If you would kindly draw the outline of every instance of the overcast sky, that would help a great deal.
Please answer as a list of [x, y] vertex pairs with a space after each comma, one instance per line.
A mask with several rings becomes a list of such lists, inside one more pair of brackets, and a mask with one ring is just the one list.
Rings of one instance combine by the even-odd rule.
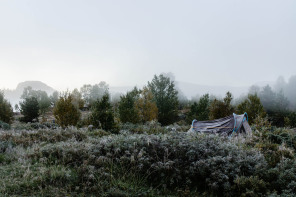
[[175, 74], [176, 80], [198, 84], [215, 85], [248, 86], [259, 81], [275, 81], [280, 74], [287, 79], [292, 75], [296, 74], [296, 0], [202, 0], [181, 0], [177, 1], [169, 0], [149, 0], [145, 1], [111, 0], [0, 0], [0, 88], [15, 88], [17, 83], [28, 80], [40, 80], [59, 90], [78, 88], [87, 83], [93, 84], [105, 81], [112, 86], [124, 86], [143, 85], [152, 79], [154, 74], [159, 74], [163, 72], [171, 72]]

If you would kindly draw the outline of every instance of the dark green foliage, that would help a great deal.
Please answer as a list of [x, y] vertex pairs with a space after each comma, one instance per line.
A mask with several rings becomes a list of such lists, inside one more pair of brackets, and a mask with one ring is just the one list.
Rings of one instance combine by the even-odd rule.
[[296, 133], [292, 130], [285, 129], [272, 127], [262, 127], [259, 131], [261, 132], [256, 132], [253, 137], [251, 142], [252, 146], [256, 147], [257, 148], [261, 151], [270, 167], [274, 167], [284, 158], [292, 159], [295, 157], [293, 152], [296, 150]]
[[227, 92], [225, 97], [224, 97], [223, 101], [216, 99], [213, 100], [210, 106], [210, 111], [209, 115], [210, 119], [217, 119], [225, 117], [230, 115], [233, 114], [234, 110], [233, 106], [231, 104], [232, 99], [232, 94], [229, 92]]
[[38, 122], [39, 112], [39, 105], [36, 97], [26, 97], [23, 102], [20, 102], [20, 108], [21, 114], [24, 116], [21, 119], [21, 121], [26, 122], [32, 122], [33, 120], [37, 122]]
[[105, 94], [102, 98], [93, 103], [91, 117], [91, 123], [94, 127], [99, 128], [101, 128], [105, 130], [110, 131], [116, 132], [116, 125], [114, 119], [114, 115], [112, 107], [109, 100], [109, 94]]
[[191, 121], [195, 119], [201, 121], [205, 120], [209, 120], [209, 111], [210, 103], [209, 94], [205, 94], [200, 98], [198, 103], [194, 102], [193, 106], [192, 104], [190, 110], [187, 120], [190, 124], [191, 122]]
[[55, 106], [53, 112], [54, 116], [57, 121], [58, 124], [64, 128], [70, 125], [74, 125], [73, 126], [77, 125], [78, 120], [79, 121], [81, 114], [78, 108], [73, 104], [73, 99], [71, 94], [65, 93], [64, 95], [60, 97]]
[[251, 95], [253, 94], [249, 94], [247, 99], [246, 99], [241, 103], [237, 106], [237, 113], [240, 114], [247, 112], [248, 116], [248, 120], [249, 124], [253, 124], [256, 117], [259, 116], [263, 118], [267, 115], [266, 114], [262, 104], [261, 105], [260, 98], [256, 95], [258, 94]]
[[191, 123], [195, 118], [196, 120], [199, 113], [198, 103], [196, 102], [195, 102], [190, 106], [190, 110], [187, 117], [186, 121], [189, 123]]
[[148, 83], [148, 87], [152, 93], [158, 109], [158, 120], [161, 124], [166, 125], [173, 123], [176, 119], [177, 118], [178, 102], [178, 92], [175, 88], [175, 86], [174, 82], [170, 80], [171, 79], [162, 75], [157, 76], [155, 75], [152, 81]]
[[232, 186], [236, 192], [237, 193], [242, 195], [240, 196], [265, 196], [268, 190], [267, 187], [268, 183], [261, 179], [257, 176], [239, 176], [235, 178], [234, 185]]
[[275, 169], [269, 170], [272, 171], [274, 175], [275, 173], [277, 176], [276, 180], [274, 176], [273, 181], [271, 184], [280, 191], [283, 192], [293, 194], [295, 195], [296, 193], [296, 161], [294, 160], [289, 159], [285, 159], [278, 163], [278, 164]]
[[13, 110], [10, 104], [4, 97], [4, 94], [1, 90], [0, 93], [0, 121], [2, 121], [6, 123], [11, 123], [13, 119]]
[[289, 118], [289, 125], [287, 125], [293, 127], [291, 128], [296, 128], [296, 112], [290, 112], [287, 117]]
[[139, 97], [140, 92], [136, 87], [131, 91], [126, 93], [126, 95], [120, 96], [119, 109], [119, 111], [120, 121], [124, 123], [128, 122], [133, 123], [138, 123], [139, 121], [138, 113], [135, 107], [135, 103]]

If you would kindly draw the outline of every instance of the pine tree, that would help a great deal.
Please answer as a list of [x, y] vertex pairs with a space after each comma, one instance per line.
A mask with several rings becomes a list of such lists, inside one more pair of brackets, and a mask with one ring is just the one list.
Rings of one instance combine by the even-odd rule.
[[10, 104], [4, 97], [4, 94], [1, 90], [0, 93], [0, 121], [2, 121], [6, 123], [11, 123], [13, 119], [13, 110]]
[[120, 96], [120, 100], [118, 110], [119, 108], [119, 111], [120, 121], [124, 123], [128, 122], [133, 123], [137, 123], [139, 122], [139, 118], [137, 110], [135, 107], [135, 102], [139, 99], [140, 89], [139, 91], [136, 87], [131, 91], [126, 93], [126, 95]]
[[216, 119], [222, 118], [230, 115], [233, 114], [234, 110], [234, 108], [231, 104], [232, 98], [232, 94], [229, 92], [227, 92], [225, 97], [224, 97], [223, 101], [216, 99], [214, 99], [210, 106], [210, 113], [209, 115], [211, 120]]
[[37, 99], [39, 107], [40, 113], [41, 114], [44, 116], [45, 114], [49, 109], [51, 105], [51, 100], [48, 96], [46, 92], [41, 90], [33, 90], [31, 86], [27, 86], [29, 87], [24, 88], [23, 92], [21, 96], [21, 99], [25, 99], [31, 97], [35, 97]]
[[109, 100], [109, 94], [106, 93], [101, 99], [97, 99], [97, 101], [93, 103], [92, 108], [91, 119], [90, 117], [92, 125], [96, 127], [97, 128], [101, 128], [108, 131], [117, 132], [117, 130], [116, 125], [114, 119], [114, 115], [111, 104]]
[[200, 98], [198, 103], [196, 102], [194, 102], [191, 106], [190, 111], [188, 115], [187, 121], [190, 122], [194, 119], [196, 119], [200, 121], [207, 120], [209, 119], [209, 111], [210, 103], [209, 94], [205, 94]]
[[237, 106], [237, 113], [241, 114], [245, 112], [248, 114], [248, 120], [250, 124], [254, 123], [255, 118], [258, 116], [262, 118], [266, 117], [266, 113], [261, 103], [260, 98], [256, 95], [258, 94], [249, 94], [247, 99], [246, 99], [241, 103]]
[[21, 114], [24, 116], [21, 119], [21, 121], [28, 122], [32, 122], [34, 120], [38, 121], [39, 113], [39, 104], [36, 97], [26, 97], [23, 102], [20, 102], [20, 108]]
[[170, 124], [176, 121], [178, 110], [178, 92], [175, 88], [175, 85], [173, 81], [171, 81], [169, 77], [164, 77], [166, 76], [162, 75], [157, 76], [155, 75], [152, 81], [148, 83], [148, 87], [149, 89], [152, 93], [158, 109], [158, 119], [161, 124], [166, 125]]

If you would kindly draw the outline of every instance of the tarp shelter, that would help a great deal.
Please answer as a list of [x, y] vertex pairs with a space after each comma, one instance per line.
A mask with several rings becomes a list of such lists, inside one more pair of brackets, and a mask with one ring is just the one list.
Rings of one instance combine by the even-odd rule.
[[233, 115], [218, 119], [206, 121], [201, 121], [193, 120], [192, 125], [191, 131], [193, 132], [214, 133], [225, 134], [230, 135], [234, 133], [250, 133], [251, 129], [248, 123], [248, 118], [247, 113], [241, 114], [243, 115], [238, 115], [233, 113]]

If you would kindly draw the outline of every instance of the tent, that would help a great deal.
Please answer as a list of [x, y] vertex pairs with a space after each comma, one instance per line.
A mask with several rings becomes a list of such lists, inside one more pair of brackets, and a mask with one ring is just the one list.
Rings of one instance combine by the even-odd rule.
[[247, 133], [247, 134], [251, 132], [251, 129], [248, 123], [248, 118], [247, 113], [240, 115], [233, 113], [233, 115], [218, 119], [206, 121], [201, 121], [193, 120], [192, 123], [191, 132], [215, 133], [231, 135], [234, 133]]

